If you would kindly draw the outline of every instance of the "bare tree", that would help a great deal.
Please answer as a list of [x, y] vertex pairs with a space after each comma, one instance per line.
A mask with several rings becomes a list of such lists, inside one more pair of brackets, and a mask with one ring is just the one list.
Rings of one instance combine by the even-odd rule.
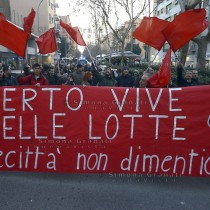
[[[125, 42], [126, 38], [129, 34], [132, 27], [137, 18], [144, 12], [146, 5], [146, 0], [142, 1], [136, 0], [100, 0], [97, 1], [93, 0], [80, 0], [80, 4], [92, 9], [94, 8], [94, 9], [98, 11], [98, 17], [102, 19], [103, 26], [107, 27], [107, 32], [111, 32], [114, 36], [116, 40], [120, 43], [122, 56], [121, 62], [122, 64], [125, 46]], [[120, 13], [118, 12], [123, 12], [123, 16], [127, 15], [127, 23], [126, 27], [122, 28], [119, 27], [119, 17]], [[135, 8], [135, 11], [133, 11], [133, 8]], [[110, 41], [110, 47], [112, 43]]]

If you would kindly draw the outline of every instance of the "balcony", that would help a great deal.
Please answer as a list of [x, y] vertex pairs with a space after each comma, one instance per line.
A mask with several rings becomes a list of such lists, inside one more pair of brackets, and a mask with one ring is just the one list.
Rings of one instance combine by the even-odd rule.
[[60, 43], [59, 44], [61, 43], [61, 39], [60, 38], [56, 38], [56, 43]]
[[190, 51], [195, 52], [197, 51], [197, 45], [194, 45], [194, 44], [190, 46]]

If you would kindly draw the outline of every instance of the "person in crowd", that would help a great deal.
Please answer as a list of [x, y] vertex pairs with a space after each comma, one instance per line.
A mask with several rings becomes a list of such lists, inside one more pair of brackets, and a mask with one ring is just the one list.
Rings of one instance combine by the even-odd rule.
[[76, 71], [72, 74], [72, 75], [74, 79], [75, 85], [82, 85], [83, 81], [84, 74], [83, 67], [80, 63], [79, 65], [78, 63]]
[[144, 73], [141, 78], [139, 82], [139, 86], [140, 88], [144, 88], [148, 87], [148, 86], [147, 82], [151, 75], [148, 73]]
[[100, 81], [98, 85], [101, 86], [109, 86], [111, 87], [116, 86], [117, 81], [113, 78], [113, 73], [111, 68], [110, 67], [106, 67], [104, 71], [104, 76], [102, 80]]
[[41, 65], [37, 63], [36, 62], [33, 66], [33, 71], [34, 71], [33, 73], [29, 75], [24, 77], [21, 75], [17, 77], [17, 82], [18, 80], [19, 84], [24, 85], [34, 85], [38, 86], [43, 85], [48, 85], [48, 81], [47, 80], [44, 76], [41, 71]]
[[123, 69], [119, 68], [118, 68], [116, 72], [115, 78], [116, 77], [117, 78], [121, 76], [122, 76]]
[[143, 73], [148, 73], [149, 75], [153, 75], [155, 73], [153, 69], [150, 67], [149, 67], [142, 73], [145, 74]]
[[154, 74], [154, 70], [150, 67], [148, 67], [143, 73], [143, 74], [140, 79], [139, 83], [139, 87], [142, 88], [149, 88], [148, 81], [149, 78]]
[[71, 85], [75, 85], [74, 80], [72, 76], [73, 75], [68, 75], [68, 84]]
[[[31, 70], [30, 65], [26, 64], [24, 68], [23, 69], [23, 75], [22, 76], [24, 77], [30, 75], [32, 73]], [[29, 84], [24, 84], [27, 85], [31, 85]]]
[[85, 86], [92, 86], [92, 82], [93, 76], [92, 72], [88, 71], [87, 70], [84, 74], [82, 85]]
[[91, 65], [92, 64], [88, 63], [84, 65], [84, 72], [89, 71], [91, 71]]
[[91, 71], [93, 75], [92, 84], [94, 86], [98, 86], [98, 85], [101, 81], [103, 78], [103, 77], [100, 72], [100, 70], [96, 65], [94, 62], [92, 62]]
[[192, 79], [192, 71], [189, 71], [189, 70], [185, 72], [185, 76], [183, 79], [183, 73], [184, 69], [182, 64], [180, 62], [177, 66], [177, 86], [179, 87], [183, 87], [192, 86], [196, 85]]
[[198, 78], [198, 71], [196, 70], [192, 70], [192, 80], [195, 86], [196, 85], [201, 85], [201, 84]]
[[26, 64], [24, 68], [23, 67], [24, 74], [22, 75], [27, 76], [31, 74], [30, 69], [30, 65]]
[[138, 88], [139, 87], [139, 83], [141, 78], [139, 74], [139, 71], [137, 70], [135, 70], [133, 74], [134, 76], [134, 82], [133, 86], [134, 88]]
[[55, 70], [54, 66], [50, 66], [49, 71], [46, 78], [47, 78], [48, 81], [48, 85], [56, 85], [58, 81], [59, 77], [55, 74]]
[[41, 71], [43, 76], [46, 78], [48, 74], [49, 70], [49, 67], [51, 67], [47, 64], [41, 64], [43, 65], [40, 64]]
[[18, 84], [14, 76], [12, 76], [11, 69], [11, 67], [7, 65], [4, 65], [3, 68], [3, 70], [5, 78], [6, 81], [8, 86], [14, 86], [18, 85]]
[[4, 74], [3, 69], [0, 69], [0, 86], [7, 86], [7, 84]]
[[129, 74], [129, 70], [126, 68], [124, 68], [122, 74], [122, 76], [118, 77], [117, 80], [117, 86], [120, 87], [133, 87], [134, 79], [134, 77]]
[[58, 80], [57, 83], [57, 85], [68, 85], [68, 78], [66, 77], [61, 76]]

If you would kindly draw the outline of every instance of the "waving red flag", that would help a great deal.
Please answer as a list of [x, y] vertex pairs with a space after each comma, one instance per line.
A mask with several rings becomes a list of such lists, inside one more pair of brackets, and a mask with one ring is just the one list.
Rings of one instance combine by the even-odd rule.
[[77, 44], [81, 46], [86, 46], [86, 44], [78, 28], [79, 27], [72, 27], [65, 23], [60, 19], [60, 26], [64, 28], [66, 31]]
[[2, 45], [11, 50], [15, 52], [15, 53], [23, 58], [25, 57], [25, 52], [27, 44], [28, 37], [28, 33], [25, 32], [21, 30], [11, 23], [4, 19], [0, 18], [0, 45]]
[[34, 20], [36, 13], [32, 7], [30, 14], [26, 17], [24, 17], [24, 24], [23, 25], [24, 31], [29, 33], [30, 35], [31, 33], [31, 31]]
[[46, 32], [39, 37], [36, 41], [37, 45], [38, 45], [39, 51], [40, 54], [44, 54], [51, 53], [57, 51], [56, 37], [54, 28], [52, 28]]
[[170, 83], [171, 77], [170, 65], [171, 59], [171, 48], [169, 48], [161, 65], [157, 73], [151, 76], [147, 82], [149, 87], [161, 88], [162, 87], [166, 86]]
[[6, 19], [3, 13], [0, 13], [0, 19], [6, 20]]
[[158, 18], [156, 17], [144, 17], [141, 23], [140, 24], [133, 33], [133, 37], [144, 43], [148, 44], [149, 45], [160, 51], [160, 50], [162, 47], [166, 40], [167, 39], [163, 36], [162, 31], [164, 29], [168, 26], [169, 22]]
[[205, 9], [192, 9], [194, 10], [189, 10], [178, 15], [168, 26], [168, 27], [163, 30], [163, 33], [171, 47], [174, 52], [175, 52], [189, 41], [194, 37], [199, 34], [207, 28], [208, 24], [209, 23], [205, 20], [206, 14], [206, 13]]

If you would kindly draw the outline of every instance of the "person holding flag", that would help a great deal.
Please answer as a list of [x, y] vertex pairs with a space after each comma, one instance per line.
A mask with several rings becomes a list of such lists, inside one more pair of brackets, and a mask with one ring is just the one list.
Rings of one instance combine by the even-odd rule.
[[47, 80], [43, 75], [41, 72], [41, 65], [37, 63], [36, 62], [33, 66], [34, 73], [24, 77], [21, 76], [23, 75], [18, 76], [17, 79], [18, 83], [22, 85], [33, 85], [37, 86], [44, 85], [48, 85], [48, 81]]

